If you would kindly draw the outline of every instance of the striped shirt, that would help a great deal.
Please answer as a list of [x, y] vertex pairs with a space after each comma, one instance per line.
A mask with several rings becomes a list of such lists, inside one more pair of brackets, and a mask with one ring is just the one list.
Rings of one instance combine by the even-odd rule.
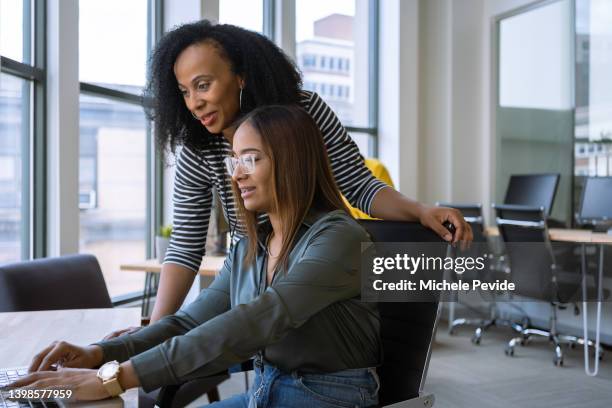
[[[225, 216], [234, 239], [244, 234], [244, 228], [238, 225], [237, 212], [233, 198], [230, 177], [226, 170], [223, 159], [231, 153], [231, 145], [224, 137], [220, 136], [215, 138], [209, 146], [200, 151], [184, 146], [178, 155], [173, 197], [174, 208], [173, 219], [173, 229], [170, 244], [163, 263], [172, 263], [186, 267], [196, 272], [199, 268], [205, 252], [205, 245], [213, 198], [212, 193], [213, 187], [218, 192]], [[311, 116], [317, 124], [322, 134], [329, 158], [333, 174], [340, 190], [352, 206], [356, 207], [369, 214], [372, 202], [377, 192], [387, 185], [377, 180], [365, 166], [357, 146], [330, 107], [315, 92], [301, 91], [299, 103]]]

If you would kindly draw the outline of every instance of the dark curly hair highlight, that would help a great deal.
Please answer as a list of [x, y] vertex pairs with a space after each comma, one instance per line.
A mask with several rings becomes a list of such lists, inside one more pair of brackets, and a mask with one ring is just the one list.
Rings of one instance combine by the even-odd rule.
[[212, 23], [206, 19], [197, 22], [181, 25], [164, 35], [158, 43], [151, 57], [148, 80], [143, 94], [147, 102], [147, 114], [154, 123], [156, 141], [160, 152], [175, 151], [177, 146], [183, 145], [199, 150], [208, 147], [213, 139], [211, 133], [191, 116], [191, 112], [187, 109], [174, 74], [174, 63], [181, 52], [193, 44], [208, 42], [217, 48], [221, 56], [229, 62], [233, 73], [244, 77], [245, 85], [242, 95], [241, 115], [245, 115], [257, 107], [273, 104], [297, 104], [302, 82], [300, 72], [294, 63], [284, 52], [265, 36], [233, 25]]

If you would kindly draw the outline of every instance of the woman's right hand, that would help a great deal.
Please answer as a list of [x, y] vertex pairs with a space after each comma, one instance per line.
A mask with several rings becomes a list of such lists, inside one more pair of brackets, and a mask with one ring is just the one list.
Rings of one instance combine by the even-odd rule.
[[47, 371], [52, 370], [52, 365], [56, 363], [56, 368], [60, 367], [81, 368], [93, 368], [103, 364], [103, 352], [101, 346], [93, 345], [82, 347], [78, 346], [62, 341], [56, 341], [44, 349], [33, 358], [28, 370], [29, 372], [42, 371]]
[[110, 333], [103, 338], [104, 341], [112, 339], [120, 336], [124, 334], [130, 334], [134, 333], [142, 328], [141, 326], [132, 326], [127, 328], [114, 331]]

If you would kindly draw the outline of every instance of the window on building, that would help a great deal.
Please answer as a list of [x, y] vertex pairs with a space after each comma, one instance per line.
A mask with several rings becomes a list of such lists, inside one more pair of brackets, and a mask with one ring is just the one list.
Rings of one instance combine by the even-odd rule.
[[[369, 68], [377, 66], [371, 61], [374, 57], [376, 42], [374, 33], [377, 28], [374, 18], [377, 2], [373, 0], [339, 0], [331, 2], [326, 0], [296, 0], [296, 54], [313, 53], [320, 55], [320, 71], [305, 70], [304, 59], [298, 59], [305, 81], [312, 82], [317, 81], [325, 83], [320, 93], [345, 126], [376, 139], [376, 106], [372, 106], [376, 99], [368, 96], [376, 92], [376, 72]], [[363, 150], [364, 156], [376, 156], [376, 151]], [[363, 143], [359, 146], [369, 148], [376, 143]], [[351, 73], [350, 66], [354, 63], [355, 70]], [[354, 93], [348, 91], [352, 86]], [[353, 29], [360, 26], [359, 30]]]

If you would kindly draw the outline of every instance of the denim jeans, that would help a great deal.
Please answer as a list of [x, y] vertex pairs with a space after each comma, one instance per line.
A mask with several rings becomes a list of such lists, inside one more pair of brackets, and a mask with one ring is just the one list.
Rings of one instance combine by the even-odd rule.
[[290, 408], [294, 407], [305, 408], [357, 408], [377, 406], [379, 383], [375, 368], [351, 369], [332, 373], [318, 374], [311, 374], [295, 372], [290, 373], [282, 372], [276, 367], [256, 359], [254, 364], [255, 378], [251, 388], [246, 392], [207, 406], [217, 408]]

